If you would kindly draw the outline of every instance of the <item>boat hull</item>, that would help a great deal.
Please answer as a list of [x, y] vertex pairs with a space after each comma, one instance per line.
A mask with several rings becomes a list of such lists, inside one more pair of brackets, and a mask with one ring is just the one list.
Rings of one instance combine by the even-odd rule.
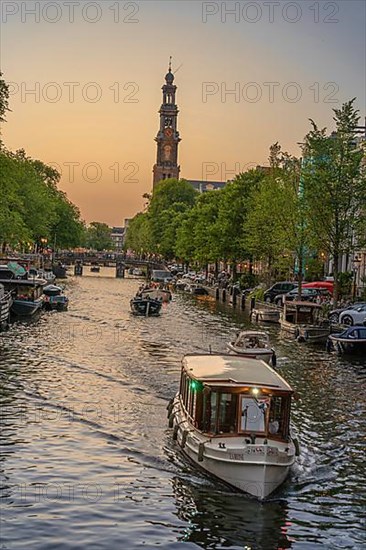
[[16, 316], [26, 317], [30, 317], [42, 308], [43, 304], [43, 299], [32, 301], [28, 301], [24, 300], [14, 299], [11, 308], [11, 313]]
[[131, 308], [133, 315], [144, 316], [159, 316], [162, 305], [162, 302], [157, 300], [149, 299], [145, 299], [132, 299], [130, 303]]
[[299, 341], [307, 343], [315, 343], [324, 344], [327, 340], [329, 336], [330, 332], [330, 328], [305, 327], [299, 327], [299, 330], [297, 338]]
[[253, 309], [251, 313], [251, 321], [259, 322], [263, 322], [278, 323], [279, 321], [279, 311], [273, 310], [257, 309]]
[[182, 450], [191, 460], [208, 473], [216, 477], [235, 488], [262, 500], [266, 498], [272, 493], [284, 482], [295, 459], [295, 447], [292, 441], [286, 444], [268, 440], [268, 444], [264, 444], [264, 440], [259, 440], [253, 444], [248, 444], [246, 437], [233, 437], [209, 438], [194, 428], [186, 419], [180, 408], [180, 403], [176, 396], [172, 414], [173, 436]]
[[51, 310], [62, 311], [67, 311], [68, 307], [68, 299], [66, 296], [62, 295], [57, 295], [59, 296], [47, 296], [44, 302], [44, 308], [49, 311]]
[[335, 335], [331, 335], [328, 340], [331, 344], [334, 350], [341, 354], [366, 354], [366, 339], [362, 339], [355, 341], [350, 341], [346, 339], [341, 338], [337, 338]]
[[330, 327], [318, 327], [310, 325], [300, 325], [292, 323], [282, 319], [280, 319], [280, 325], [282, 330], [287, 333], [291, 335], [299, 341], [307, 343], [325, 343], [330, 333]]

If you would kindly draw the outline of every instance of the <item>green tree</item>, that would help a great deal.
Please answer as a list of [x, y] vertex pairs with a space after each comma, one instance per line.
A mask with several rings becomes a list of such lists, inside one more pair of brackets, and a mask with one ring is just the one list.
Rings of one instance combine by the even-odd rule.
[[162, 254], [168, 259], [174, 258], [177, 236], [177, 231], [183, 221], [186, 212], [192, 209], [198, 196], [198, 194], [189, 183], [184, 180], [178, 180], [173, 178], [159, 182], [154, 189], [147, 212], [149, 221], [150, 237], [150, 251], [155, 253]]
[[107, 224], [99, 222], [91, 222], [86, 231], [86, 243], [88, 247], [94, 250], [101, 251], [106, 250], [110, 250], [112, 247], [111, 232], [111, 228]]
[[149, 219], [147, 213], [138, 213], [129, 223], [126, 235], [125, 244], [125, 249], [129, 249], [134, 251], [139, 254], [149, 252], [151, 251], [150, 234]]
[[10, 111], [9, 104], [9, 88], [7, 84], [3, 78], [2, 79], [3, 74], [4, 73], [0, 72], [0, 122], [6, 122], [6, 111]]
[[334, 297], [334, 303], [338, 302], [338, 284], [339, 262], [343, 254], [352, 253], [365, 242], [366, 226], [365, 206], [366, 202], [365, 152], [363, 148], [357, 145], [355, 141], [355, 131], [359, 121], [359, 115], [353, 104], [355, 99], [343, 104], [341, 109], [334, 109], [335, 132], [328, 136], [325, 128], [319, 129], [315, 122], [311, 121], [312, 129], [305, 137], [303, 148], [304, 159], [302, 173], [304, 184], [304, 194], [307, 207], [307, 215], [314, 239], [319, 245], [333, 260], [333, 268], [335, 284]]
[[252, 196], [258, 188], [265, 175], [260, 169], [242, 173], [235, 177], [233, 181], [228, 183], [220, 193], [220, 199], [218, 216], [216, 233], [218, 237], [218, 253], [220, 258], [226, 261], [231, 261], [233, 265], [234, 277], [235, 273], [236, 263], [241, 260], [250, 259], [250, 252], [247, 247], [246, 232], [246, 222], [250, 207], [249, 207]]

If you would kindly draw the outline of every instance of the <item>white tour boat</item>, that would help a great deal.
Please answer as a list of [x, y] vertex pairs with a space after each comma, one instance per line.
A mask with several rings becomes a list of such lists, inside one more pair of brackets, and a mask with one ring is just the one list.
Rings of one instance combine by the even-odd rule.
[[263, 361], [234, 355], [187, 355], [183, 359], [179, 391], [168, 407], [169, 426], [173, 428], [173, 437], [187, 456], [209, 473], [238, 489], [262, 499], [271, 494], [286, 478], [298, 452], [298, 442], [292, 439], [290, 433], [290, 412], [293, 390], [279, 374]]
[[263, 359], [267, 364], [271, 364], [274, 368], [276, 365], [276, 359], [275, 350], [271, 347], [268, 333], [262, 331], [246, 330], [238, 333], [235, 339], [227, 344], [229, 351], [232, 353], [246, 357], [257, 359]]

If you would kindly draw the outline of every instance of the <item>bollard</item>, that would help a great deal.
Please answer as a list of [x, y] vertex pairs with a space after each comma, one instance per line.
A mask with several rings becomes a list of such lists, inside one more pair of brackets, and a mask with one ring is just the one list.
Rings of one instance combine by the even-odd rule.
[[79, 261], [74, 267], [74, 275], [77, 276], [82, 276], [83, 272], [83, 267], [81, 263]]
[[220, 290], [217, 286], [216, 290], [215, 295], [216, 300], [219, 300], [220, 298]]
[[241, 297], [241, 309], [244, 310], [245, 310], [246, 300], [245, 294], [244, 293]]
[[125, 267], [123, 263], [119, 262], [116, 265], [116, 278], [124, 278], [125, 276]]
[[252, 311], [255, 307], [255, 299], [253, 296], [250, 301], [250, 308]]
[[222, 292], [222, 302], [225, 302], [226, 300], [226, 289], [223, 289]]

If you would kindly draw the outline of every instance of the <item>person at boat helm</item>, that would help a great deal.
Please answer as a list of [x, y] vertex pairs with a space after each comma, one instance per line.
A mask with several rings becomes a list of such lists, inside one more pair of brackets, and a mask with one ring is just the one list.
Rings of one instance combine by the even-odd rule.
[[259, 341], [257, 337], [251, 337], [249, 340], [248, 347], [253, 348], [259, 347]]

